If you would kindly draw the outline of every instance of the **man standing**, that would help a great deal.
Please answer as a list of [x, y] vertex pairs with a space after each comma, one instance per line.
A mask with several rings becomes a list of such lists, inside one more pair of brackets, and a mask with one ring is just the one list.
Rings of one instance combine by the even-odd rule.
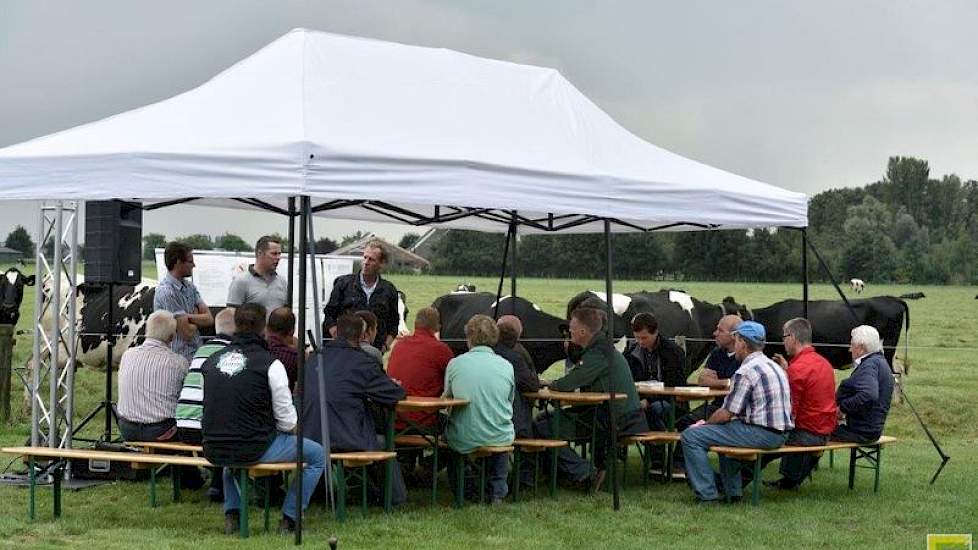
[[894, 388], [893, 374], [882, 352], [882, 345], [877, 329], [867, 325], [861, 325], [851, 331], [850, 351], [855, 369], [849, 377], [839, 385], [836, 395], [840, 414], [845, 414], [845, 424], [840, 424], [832, 434], [831, 440], [861, 443], [873, 443], [882, 435]]
[[156, 289], [154, 297], [154, 311], [165, 310], [173, 314], [176, 321], [176, 334], [171, 344], [171, 349], [185, 358], [189, 364], [201, 343], [199, 328], [212, 327], [214, 319], [193, 283], [184, 280], [193, 273], [194, 264], [193, 251], [186, 245], [179, 242], [170, 242], [164, 252], [164, 262], [168, 272]]
[[[628, 362], [633, 381], [658, 381], [669, 387], [686, 385], [685, 354], [681, 348], [670, 340], [662, 338], [658, 332], [658, 322], [655, 316], [650, 313], [639, 313], [630, 322], [635, 341], [626, 348], [624, 355]], [[663, 431], [667, 428], [666, 423], [672, 404], [667, 397], [649, 398], [645, 406], [645, 412], [650, 429]]]
[[[551, 383], [550, 389], [560, 391], [609, 392], [613, 386], [616, 393], [625, 395], [626, 399], [616, 399], [611, 408], [616, 418], [618, 434], [623, 435], [638, 433], [647, 430], [647, 423], [639, 405], [638, 395], [625, 358], [612, 346], [603, 330], [606, 315], [603, 310], [591, 307], [579, 307], [571, 313], [569, 330], [571, 342], [583, 349], [580, 364], [561, 378]], [[594, 454], [597, 471], [590, 471], [588, 461], [568, 448], [558, 450], [558, 470], [572, 481], [579, 483], [590, 482], [592, 490], [598, 490], [603, 482], [605, 474], [603, 461], [606, 450], [613, 444], [610, 440], [610, 419], [607, 405], [602, 405], [597, 414], [598, 422], [597, 446]], [[579, 439], [591, 434], [581, 428], [587, 426], [593, 410], [589, 407], [570, 407], [539, 415], [533, 429], [539, 438]], [[560, 423], [561, 434], [554, 434], [554, 418], [557, 414], [561, 415]], [[609, 375], [609, 359], [613, 373]]]
[[387, 257], [381, 241], [372, 241], [364, 248], [361, 270], [355, 273], [338, 277], [334, 280], [333, 287], [329, 300], [324, 308], [324, 330], [332, 337], [336, 336], [336, 321], [339, 315], [365, 309], [374, 313], [378, 320], [377, 335], [373, 342], [374, 347], [383, 351], [390, 345], [397, 333], [398, 327], [398, 297], [397, 290], [391, 282], [380, 277], [386, 262]]
[[[685, 457], [687, 479], [693, 489], [697, 501], [707, 503], [718, 502], [720, 495], [708, 455], [709, 448], [713, 445], [770, 449], [781, 447], [786, 439], [786, 433], [793, 428], [789, 383], [783, 369], [762, 353], [766, 337], [764, 326], [752, 321], [740, 322], [735, 329], [735, 354], [742, 364], [732, 378], [731, 391], [720, 408], [705, 421], [700, 421], [682, 432], [681, 439]], [[742, 497], [742, 485], [739, 461], [721, 455], [720, 464], [723, 487], [726, 496], [735, 501]]]
[[158, 441], [174, 439], [177, 431], [174, 415], [184, 378], [188, 370], [188, 363], [182, 356], [170, 350], [170, 343], [174, 337], [177, 322], [169, 311], [155, 311], [149, 317], [146, 324], [146, 339], [142, 345], [128, 349], [122, 356], [118, 377], [119, 395], [118, 411], [120, 428], [125, 439], [129, 441]]
[[281, 242], [276, 237], [265, 235], [257, 241], [255, 249], [255, 263], [249, 265], [246, 273], [241, 274], [233, 280], [228, 290], [227, 305], [233, 307], [245, 303], [256, 303], [261, 304], [269, 314], [280, 307], [287, 305], [287, 281], [277, 273], [277, 267], [282, 255], [282, 249]]
[[[833, 368], [827, 360], [816, 352], [812, 344], [812, 328], [810, 322], [803, 318], [794, 318], [783, 325], [783, 340], [785, 349], [791, 360], [787, 361], [779, 354], [774, 354], [774, 360], [787, 370], [795, 428], [789, 433], [785, 446], [817, 446], [824, 445], [835, 428], [838, 411], [835, 400], [835, 381]], [[781, 457], [780, 471], [782, 478], [769, 484], [784, 489], [794, 489], [806, 479], [819, 459], [809, 454], [793, 453]], [[761, 460], [766, 464], [777, 457], [769, 456]]]
[[[262, 305], [247, 303], [236, 308], [234, 318], [236, 334], [230, 345], [207, 359], [201, 369], [204, 377], [204, 410], [202, 422], [204, 456], [215, 465], [224, 466], [224, 495], [225, 533], [232, 534], [237, 530], [239, 523], [240, 495], [229, 466], [250, 464], [258, 462], [288, 462], [297, 460], [297, 437], [291, 434], [296, 428], [297, 417], [284, 366], [270, 354], [262, 334], [265, 327], [266, 313]], [[307, 465], [301, 474], [296, 476], [284, 500], [279, 530], [284, 533], [294, 530], [297, 507], [296, 483], [302, 483], [303, 497], [302, 508], [306, 509], [325, 466], [325, 457], [322, 446], [312, 440], [304, 439], [303, 457]]]
[[[360, 340], [364, 326], [359, 316], [344, 313], [337, 321], [337, 338], [324, 344], [323, 348], [311, 357], [305, 372], [303, 423], [304, 435], [308, 438], [323, 443], [322, 413], [324, 408], [328, 422], [329, 445], [332, 452], [380, 450], [384, 447], [370, 409], [373, 405], [389, 410], [406, 395], [405, 390], [390, 378], [376, 361], [361, 349]], [[396, 468], [393, 482], [393, 504], [401, 504], [407, 499], [400, 468]], [[380, 479], [386, 468], [382, 463], [370, 468], [372, 480]], [[325, 383], [323, 395], [320, 388], [320, 367]], [[375, 490], [373, 496], [378, 499], [381, 491]], [[373, 487], [377, 488], [381, 484], [374, 482]]]

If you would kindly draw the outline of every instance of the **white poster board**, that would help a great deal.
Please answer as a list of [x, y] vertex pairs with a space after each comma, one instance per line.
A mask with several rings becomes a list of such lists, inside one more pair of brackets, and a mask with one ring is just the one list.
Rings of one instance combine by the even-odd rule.
[[[194, 250], [195, 269], [191, 279], [207, 305], [213, 307], [221, 307], [225, 305], [229, 287], [235, 277], [247, 273], [248, 266], [254, 262], [254, 254], [250, 252], [238, 252]], [[310, 259], [307, 269], [307, 313], [311, 315], [315, 304], [316, 289], [312, 285], [313, 281], [312, 270], [316, 269], [316, 281], [319, 287], [318, 292], [320, 308], [326, 303], [332, 290], [334, 280], [337, 276], [353, 273], [354, 263], [360, 257], [316, 255], [314, 259]], [[155, 252], [157, 271], [157, 281], [161, 280], [167, 273], [163, 257], [164, 249], [156, 248]], [[293, 298], [293, 311], [298, 311], [298, 290], [296, 287]], [[293, 281], [298, 282], [299, 265], [296, 261], [293, 272]], [[280, 263], [280, 272], [287, 268], [287, 258], [283, 258]]]

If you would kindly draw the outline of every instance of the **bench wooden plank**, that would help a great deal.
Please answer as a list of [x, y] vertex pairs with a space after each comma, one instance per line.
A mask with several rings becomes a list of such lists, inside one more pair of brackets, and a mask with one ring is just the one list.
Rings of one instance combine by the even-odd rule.
[[[201, 457], [108, 451], [38, 447], [6, 447], [0, 449], [1, 453], [8, 454], [50, 458], [59, 458], [83, 460], [98, 460], [122, 462], [128, 462], [135, 465], [140, 464], [150, 464], [203, 467], [211, 468], [218, 467]], [[239, 466], [250, 471], [291, 471], [296, 469], [296, 464], [292, 462], [264, 463]]]
[[496, 454], [511, 453], [515, 448], [511, 445], [507, 445], [505, 446], [483, 446], [476, 449], [467, 455], [465, 455], [471, 458], [480, 458]]
[[522, 438], [514, 440], [513, 446], [517, 448], [522, 452], [539, 452], [550, 449], [567, 447], [570, 443], [564, 440], [546, 439], [540, 439]]
[[680, 434], [676, 432], [652, 431], [620, 437], [620, 445], [626, 445], [644, 443], [678, 442], [680, 439]]
[[199, 453], [203, 452], [203, 447], [199, 445], [188, 444], [180, 442], [164, 441], [127, 441], [126, 445], [143, 449], [147, 452], [151, 452], [156, 450], [195, 453]]
[[392, 459], [396, 457], [396, 452], [380, 451], [361, 451], [357, 452], [342, 452], [330, 453], [330, 461], [341, 461], [344, 466], [356, 467], [363, 466]]
[[[424, 447], [428, 448], [432, 447], [430, 439], [420, 435], [399, 435], [394, 438], [395, 446], [410, 447]], [[439, 448], [447, 448], [448, 446], [446, 442], [440, 439], [439, 438], [438, 443]]]
[[889, 444], [898, 441], [894, 436], [881, 436], [876, 442], [863, 444], [848, 442], [841, 442], [829, 441], [826, 445], [816, 446], [784, 446], [774, 449], [747, 448], [743, 447], [711, 446], [709, 451], [733, 457], [752, 459], [758, 455], [779, 454], [807, 453], [864, 447], [870, 447]]

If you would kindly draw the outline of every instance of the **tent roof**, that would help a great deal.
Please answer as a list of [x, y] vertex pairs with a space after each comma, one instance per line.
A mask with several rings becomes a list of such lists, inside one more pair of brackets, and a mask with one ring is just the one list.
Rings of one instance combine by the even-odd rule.
[[516, 209], [527, 232], [555, 230], [601, 231], [600, 217], [617, 219], [616, 230], [807, 226], [807, 196], [719, 170], [651, 145], [623, 129], [554, 70], [481, 58], [449, 50], [418, 47], [307, 30], [297, 28], [193, 90], [160, 102], [0, 150], [0, 200], [31, 199], [89, 200], [140, 199], [147, 203], [194, 197], [197, 204], [252, 207], [259, 202], [235, 202], [228, 197], [249, 197], [283, 209], [289, 196], [310, 195], [320, 214], [351, 219], [407, 222], [423, 225], [441, 221], [447, 226], [497, 231]]

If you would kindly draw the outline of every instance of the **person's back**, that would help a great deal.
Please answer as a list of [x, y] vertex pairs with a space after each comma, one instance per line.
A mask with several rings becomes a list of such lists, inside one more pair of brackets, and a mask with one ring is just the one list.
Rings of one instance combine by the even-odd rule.
[[[442, 395], [444, 388], [445, 373], [448, 363], [455, 356], [447, 344], [438, 340], [435, 336], [440, 327], [440, 318], [437, 309], [428, 307], [420, 310], [415, 317], [414, 334], [399, 339], [389, 356], [387, 373], [391, 378], [398, 380], [407, 393], [412, 396], [435, 397]], [[405, 419], [420, 427], [429, 427], [434, 425], [437, 417], [433, 412], [404, 412], [398, 414], [398, 429], [406, 428]]]
[[[329, 431], [330, 447], [335, 451], [375, 450], [381, 448], [376, 436], [376, 426], [368, 408], [368, 402], [389, 407], [394, 405], [405, 396], [405, 392], [385, 374], [376, 361], [357, 346], [342, 340], [330, 341], [316, 354], [310, 357], [305, 374], [305, 396], [303, 413], [305, 437], [321, 442], [323, 438], [320, 410], [321, 402], [325, 401]], [[325, 398], [320, 395], [319, 372], [322, 367], [324, 376]]]
[[265, 333], [270, 353], [284, 365], [288, 378], [290, 391], [294, 390], [297, 374], [297, 360], [298, 356], [297, 343], [293, 335], [295, 330], [295, 316], [289, 307], [283, 306], [275, 309], [269, 315]]
[[515, 436], [512, 420], [512, 402], [515, 390], [513, 367], [509, 362], [497, 355], [487, 346], [478, 346], [449, 362], [446, 377], [446, 394], [469, 401], [468, 405], [452, 410], [446, 434], [449, 444], [456, 451], [465, 454], [481, 446], [505, 445], [511, 442]]
[[874, 352], [863, 358], [848, 379], [841, 383], [837, 392], [838, 405], [845, 414], [847, 427], [867, 439], [875, 439], [882, 435], [891, 402], [894, 385], [892, 373], [882, 353]]
[[787, 372], [791, 393], [792, 411], [795, 417], [795, 428], [805, 430], [812, 433], [826, 436], [832, 433], [836, 426], [838, 410], [835, 399], [835, 383], [834, 370], [829, 362], [815, 351], [814, 347], [809, 345], [804, 348], [790, 361]]

